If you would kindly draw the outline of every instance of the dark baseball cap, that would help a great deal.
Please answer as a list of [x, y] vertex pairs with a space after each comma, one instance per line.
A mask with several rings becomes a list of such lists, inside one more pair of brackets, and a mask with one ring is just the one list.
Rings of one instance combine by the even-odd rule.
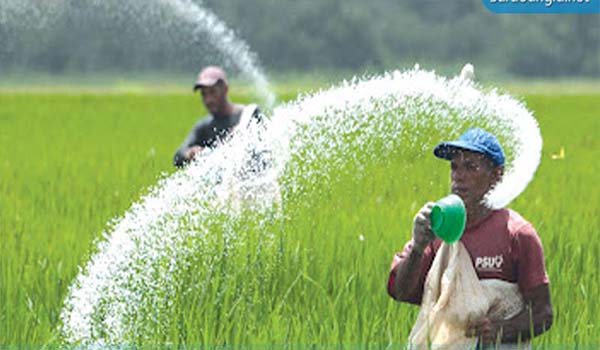
[[214, 86], [217, 82], [222, 81], [227, 84], [227, 80], [225, 72], [220, 67], [214, 66], [207, 66], [199, 73], [196, 81], [194, 87], [194, 91], [200, 88], [207, 86]]
[[439, 158], [451, 160], [454, 151], [458, 150], [467, 150], [483, 154], [489, 158], [496, 166], [503, 166], [505, 162], [505, 156], [502, 147], [496, 137], [492, 134], [480, 128], [470, 128], [460, 136], [458, 140], [453, 141], [443, 142], [437, 145], [434, 150], [434, 155]]

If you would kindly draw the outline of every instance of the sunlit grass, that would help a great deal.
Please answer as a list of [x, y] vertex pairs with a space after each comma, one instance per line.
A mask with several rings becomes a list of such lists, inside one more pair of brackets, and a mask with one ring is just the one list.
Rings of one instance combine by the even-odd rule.
[[[393, 302], [384, 292], [391, 256], [409, 239], [412, 217], [423, 202], [444, 196], [447, 190], [447, 163], [434, 159], [407, 159], [402, 152], [364, 165], [363, 176], [338, 175], [314, 181], [285, 208], [285, 220], [270, 222], [267, 229], [275, 234], [275, 241], [261, 246], [263, 226], [243, 232], [244, 247], [227, 247], [217, 239], [213, 250], [223, 253], [209, 272], [201, 259], [191, 261], [189, 270], [182, 275], [192, 283], [211, 278], [202, 293], [180, 293], [169, 317], [170, 330], [157, 334], [153, 341], [163, 344], [245, 345], [306, 348], [313, 344], [325, 347], [378, 345], [399, 347], [406, 339], [418, 309]], [[110, 219], [122, 214], [164, 172], [172, 172], [171, 156], [196, 119], [203, 114], [198, 96], [177, 94], [163, 95], [131, 94], [88, 95], [71, 94], [5, 95], [0, 97], [0, 346], [56, 344], [61, 307], [68, 287], [93, 250], [95, 241]], [[535, 346], [568, 347], [597, 344], [600, 336], [596, 298], [600, 294], [597, 269], [600, 193], [597, 183], [600, 96], [529, 95], [524, 98], [539, 120], [544, 143], [542, 163], [532, 184], [511, 206], [534, 224], [544, 243], [556, 318], [552, 330], [535, 341]], [[552, 159], [563, 147], [564, 158]], [[291, 98], [295, 93], [289, 92], [282, 99]]]

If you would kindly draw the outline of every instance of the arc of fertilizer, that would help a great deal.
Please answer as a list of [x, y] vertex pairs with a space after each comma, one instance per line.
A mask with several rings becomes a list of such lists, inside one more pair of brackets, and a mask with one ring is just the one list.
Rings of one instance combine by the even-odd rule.
[[[506, 123], [514, 123], [513, 140], [519, 140], [513, 151], [517, 155], [505, 175], [502, 182], [486, 195], [485, 200], [489, 207], [496, 208], [501, 208], [506, 206], [524, 190], [532, 179], [540, 163], [542, 147], [543, 142], [537, 121], [525, 107], [521, 104], [515, 105], [509, 101], [513, 99], [508, 96], [505, 95], [501, 96], [497, 96], [499, 103], [495, 106], [504, 105], [511, 105], [517, 115], [509, 115], [505, 113], [511, 111], [495, 108], [490, 110], [497, 115], [500, 120]], [[474, 77], [474, 68], [472, 64], [466, 64], [461, 71], [459, 78], [463, 80], [472, 82]]]
[[[178, 287], [181, 263], [207, 245], [211, 238], [209, 227], [214, 217], [223, 214], [235, 219], [240, 207], [230, 202], [252, 198], [257, 212], [271, 211], [273, 204], [280, 201], [279, 191], [293, 193], [297, 180], [315, 177], [315, 162], [328, 157], [339, 162], [359, 162], [361, 157], [368, 157], [372, 141], [382, 137], [394, 141], [406, 127], [413, 127], [416, 132], [436, 118], [436, 126], [458, 131], [469, 123], [486, 122], [511, 140], [510, 148], [514, 151], [513, 160], [508, 164], [504, 180], [485, 197], [490, 206], [497, 208], [505, 206], [522, 192], [533, 177], [540, 160], [542, 139], [533, 115], [519, 102], [494, 90], [485, 93], [466, 76], [449, 79], [416, 68], [405, 72], [396, 71], [371, 78], [355, 79], [328, 90], [302, 96], [294, 102], [277, 106], [261, 132], [252, 126], [247, 129], [240, 129], [235, 138], [215, 150], [204, 153], [189, 167], [161, 180], [148, 194], [135, 204], [105, 232], [96, 252], [70, 287], [61, 316], [63, 324], [61, 332], [66, 343], [105, 345], [140, 340], [158, 328], [169, 329], [169, 320], [161, 320], [160, 315], [172, 307], [171, 299]], [[248, 161], [256, 153], [269, 153], [269, 166], [261, 172], [247, 172]], [[343, 135], [360, 131], [357, 141], [364, 150], [363, 154], [353, 154]], [[234, 244], [239, 235], [235, 227], [226, 223], [221, 227]], [[422, 152], [431, 152], [431, 147], [424, 145]], [[264, 192], [265, 185], [277, 190]], [[284, 173], [291, 176], [280, 182]], [[300, 163], [290, 161], [300, 158]]]
[[[486, 203], [492, 208], [501, 208], [506, 206], [522, 192], [533, 178], [541, 160], [542, 139], [538, 124], [532, 113], [520, 102], [505, 94], [501, 94], [495, 88], [486, 94], [481, 91], [479, 86], [473, 82], [474, 67], [467, 63], [458, 77], [447, 79], [437, 76], [432, 72], [421, 71], [417, 64], [414, 70], [403, 72], [396, 71], [370, 79], [345, 82], [339, 87], [302, 97], [296, 102], [275, 109], [274, 114], [276, 123], [280, 116], [297, 121], [297, 124], [307, 124], [316, 117], [326, 115], [335, 131], [335, 125], [353, 124], [354, 120], [349, 123], [343, 123], [351, 113], [361, 117], [406, 107], [402, 104], [409, 104], [412, 110], [405, 110], [401, 119], [414, 119], [423, 114], [431, 114], [431, 106], [414, 106], [412, 102], [406, 102], [411, 98], [436, 101], [436, 104], [454, 112], [454, 116], [440, 110], [438, 125], [461, 131], [461, 127], [470, 122], [475, 122], [479, 119], [486, 120], [496, 131], [504, 133], [510, 143], [504, 146], [512, 149], [515, 158], [506, 167], [504, 179], [485, 196]], [[464, 123], [460, 125], [450, 125], [442, 119], [453, 116]], [[320, 139], [315, 141], [325, 145], [333, 141]], [[394, 130], [390, 130], [387, 134], [394, 135]], [[278, 130], [288, 130], [279, 125]], [[418, 125], [420, 121], [415, 120], [413, 124]], [[369, 129], [371, 125], [360, 125]], [[391, 127], [402, 128], [396, 124]], [[456, 123], [455, 119], [448, 123]], [[350, 113], [340, 113], [342, 110]]]

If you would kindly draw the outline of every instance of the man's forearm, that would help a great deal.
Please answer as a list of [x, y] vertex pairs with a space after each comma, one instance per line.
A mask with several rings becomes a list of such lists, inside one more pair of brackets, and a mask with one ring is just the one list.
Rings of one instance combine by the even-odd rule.
[[541, 309], [534, 313], [534, 311], [530, 306], [526, 306], [523, 311], [514, 317], [508, 320], [499, 322], [498, 326], [501, 331], [501, 343], [514, 343], [530, 339], [545, 332], [551, 328], [553, 318], [551, 310]]
[[186, 163], [187, 161], [185, 157], [185, 151], [186, 151], [182, 146], [181, 148], [177, 150], [173, 158], [173, 162], [174, 166], [179, 167], [183, 167]]
[[389, 294], [397, 300], [402, 301], [407, 301], [415, 292], [416, 288], [418, 288], [423, 252], [416, 249], [412, 246], [407, 256], [399, 256], [400, 262], [395, 267], [393, 271], [393, 282], [390, 287]]

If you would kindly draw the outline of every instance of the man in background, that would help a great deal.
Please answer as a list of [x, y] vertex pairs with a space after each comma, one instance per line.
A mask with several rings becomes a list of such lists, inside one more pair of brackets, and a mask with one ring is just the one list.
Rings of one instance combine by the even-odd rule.
[[199, 74], [194, 87], [194, 92], [200, 91], [205, 106], [209, 113], [209, 115], [199, 120], [195, 125], [183, 143], [175, 153], [173, 162], [176, 167], [182, 167], [192, 161], [194, 157], [206, 148], [212, 148], [217, 146], [222, 142], [226, 140], [233, 130], [240, 122], [243, 112], [251, 113], [252, 117], [259, 119], [260, 112], [256, 105], [250, 105], [246, 106], [238, 104], [231, 103], [228, 98], [228, 84], [226, 74], [220, 67], [214, 66], [207, 66]]

